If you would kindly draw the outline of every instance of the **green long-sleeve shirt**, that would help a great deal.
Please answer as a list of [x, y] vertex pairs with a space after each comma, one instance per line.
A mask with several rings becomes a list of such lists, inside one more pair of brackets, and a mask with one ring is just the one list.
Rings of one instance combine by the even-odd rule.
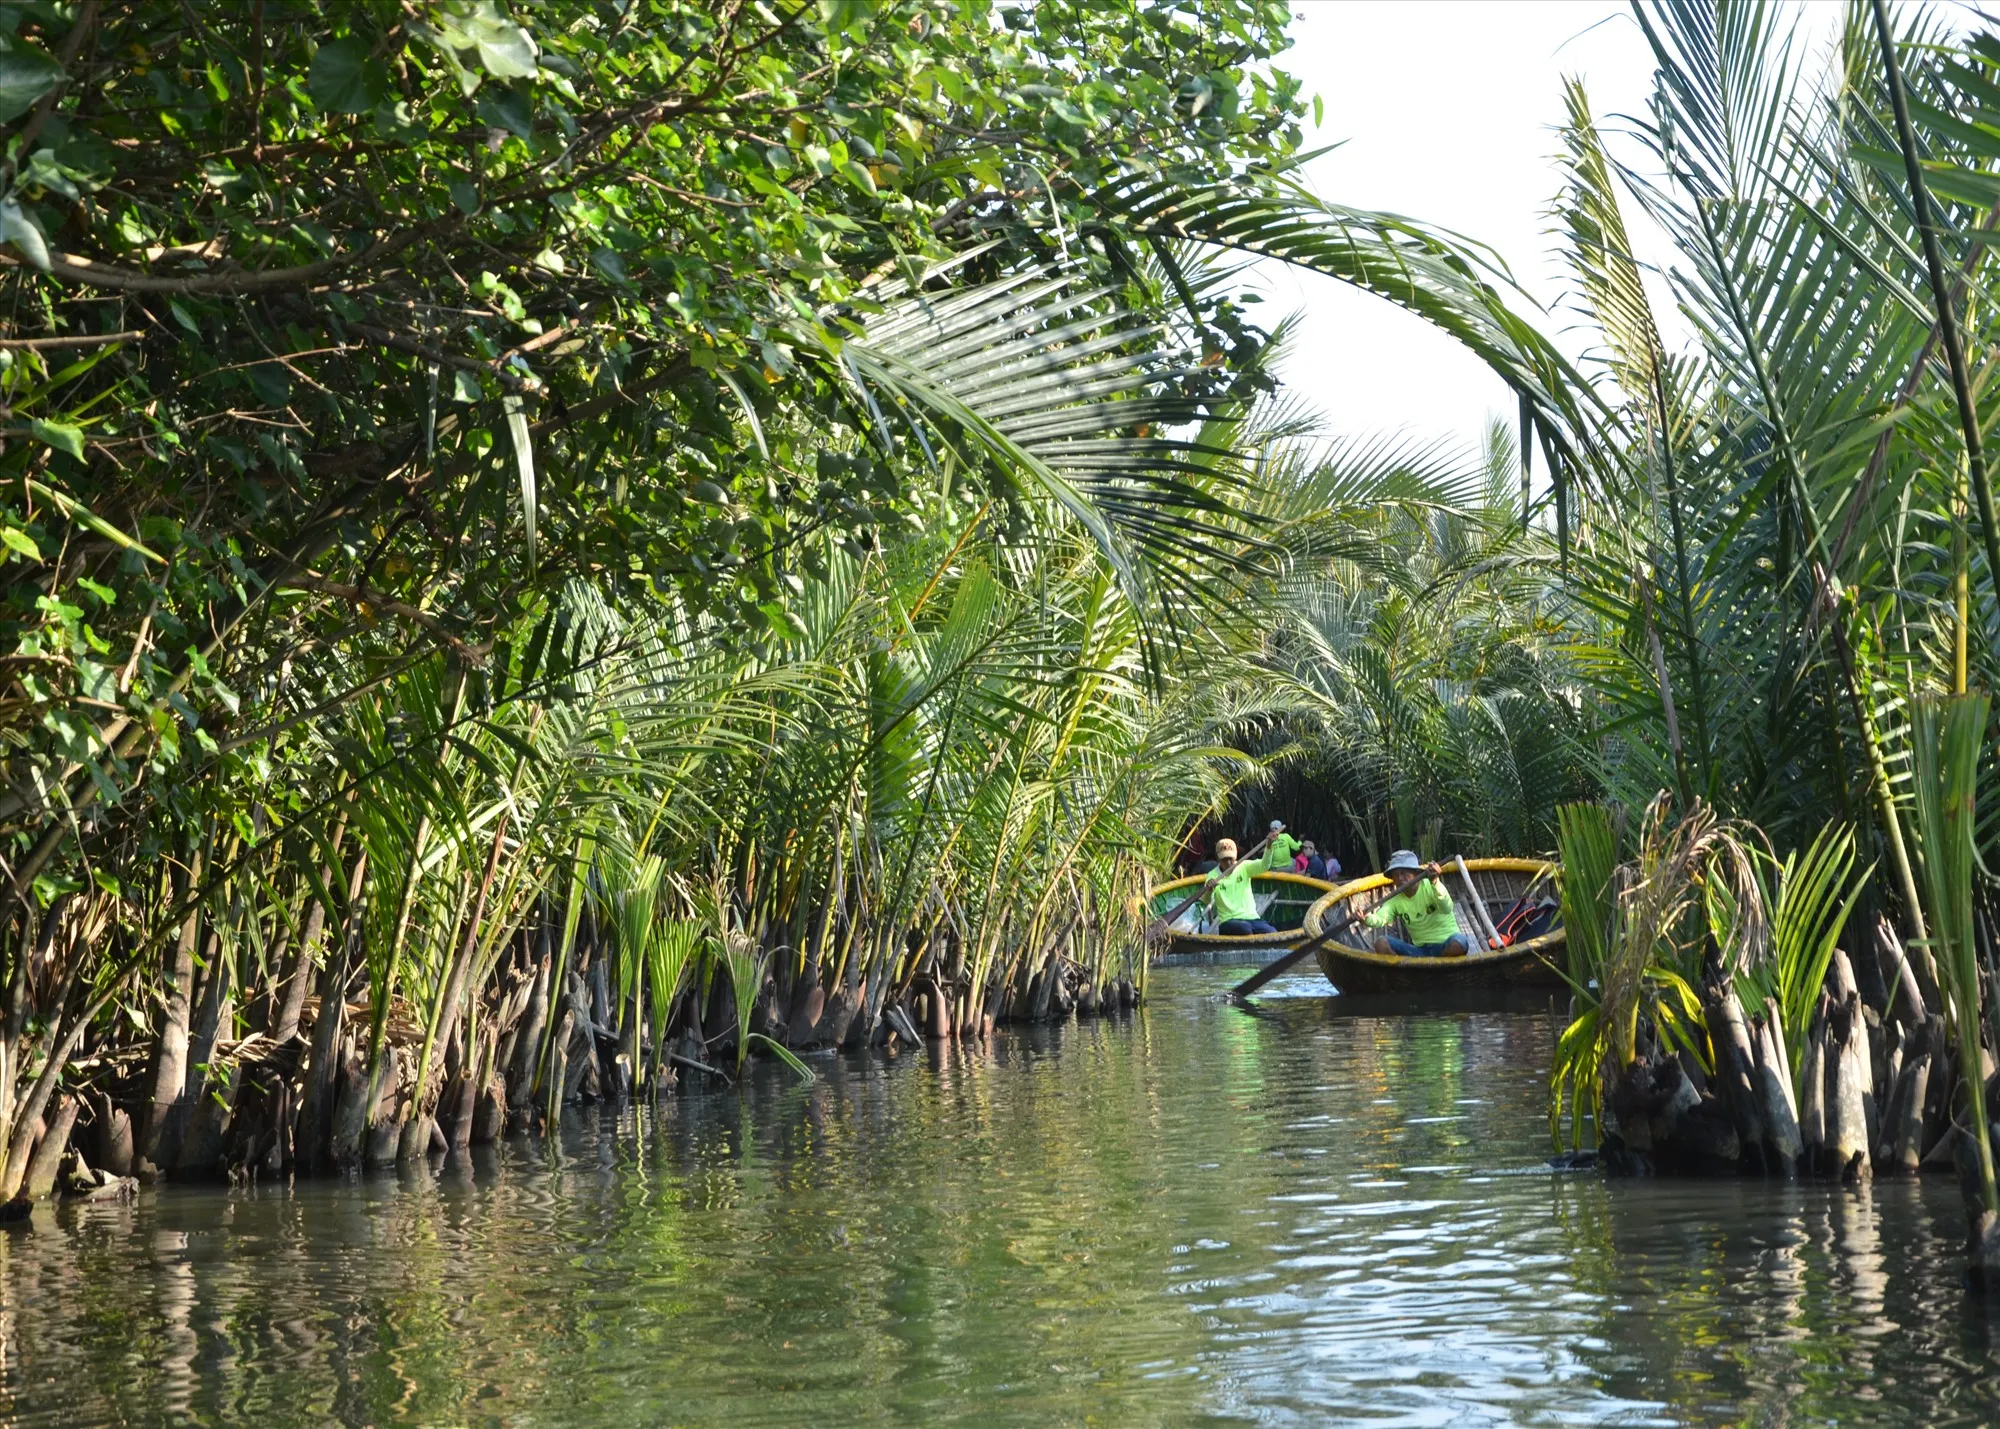
[[1270, 840], [1265, 854], [1257, 859], [1239, 860], [1227, 874], [1211, 873], [1207, 891], [1208, 902], [1218, 923], [1233, 920], [1255, 920], [1260, 917], [1251, 880], [1275, 867], [1289, 870], [1300, 842], [1282, 831]]
[[1393, 894], [1364, 916], [1364, 922], [1370, 927], [1382, 927], [1399, 918], [1405, 922], [1410, 942], [1420, 946], [1442, 943], [1461, 934], [1452, 899], [1439, 880], [1427, 878], [1419, 880], [1407, 893]]
[[1240, 860], [1225, 874], [1219, 872], [1211, 874], [1207, 890], [1207, 899], [1218, 923], [1235, 919], [1253, 920], [1259, 917], [1251, 879], [1269, 869], [1268, 857], [1251, 860]]

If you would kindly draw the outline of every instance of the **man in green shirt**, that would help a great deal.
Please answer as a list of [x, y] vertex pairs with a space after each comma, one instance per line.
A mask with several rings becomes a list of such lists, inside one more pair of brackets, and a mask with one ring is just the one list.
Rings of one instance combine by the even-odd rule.
[[1396, 850], [1385, 865], [1396, 891], [1363, 917], [1368, 926], [1380, 929], [1401, 918], [1409, 935], [1408, 941], [1380, 932], [1373, 941], [1376, 953], [1408, 957], [1466, 957], [1469, 945], [1458, 924], [1453, 903], [1435, 865], [1424, 866], [1410, 850]]
[[1224, 837], [1216, 845], [1217, 866], [1205, 886], [1204, 897], [1218, 921], [1218, 932], [1225, 936], [1269, 935], [1279, 931], [1261, 916], [1256, 903], [1252, 879], [1277, 865], [1288, 870], [1300, 843], [1285, 832], [1281, 821], [1272, 820], [1265, 854], [1259, 858], [1239, 861], [1235, 841]]

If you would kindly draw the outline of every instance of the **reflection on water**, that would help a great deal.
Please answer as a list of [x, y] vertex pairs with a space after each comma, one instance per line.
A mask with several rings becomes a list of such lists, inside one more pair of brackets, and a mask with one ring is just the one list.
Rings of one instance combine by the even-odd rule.
[[1253, 1018], [1206, 997], [1241, 974], [1183, 967], [1157, 978], [1152, 1008], [1134, 1018], [885, 1062], [826, 1062], [810, 1090], [769, 1076], [751, 1088], [568, 1127], [559, 1147], [521, 1142], [421, 1173], [251, 1189], [149, 1191], [134, 1205], [39, 1210], [33, 1231], [0, 1236], [0, 1415], [25, 1423], [201, 1421], [776, 1424], [971, 1421], [986, 1423], [1985, 1423], [2000, 1417], [1995, 1331], [1962, 1294], [1956, 1188], [1936, 1180], [1861, 1191], [1739, 1183], [1607, 1182], [1547, 1171], [1542, 1075], [1556, 1023], [1547, 1008], [1425, 1013], [1282, 996]]

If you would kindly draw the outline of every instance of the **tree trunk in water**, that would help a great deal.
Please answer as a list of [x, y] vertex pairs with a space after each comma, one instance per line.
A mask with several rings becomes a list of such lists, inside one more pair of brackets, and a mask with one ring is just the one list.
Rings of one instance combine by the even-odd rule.
[[1781, 1031], [1776, 1027], [1775, 1013], [1762, 1020], [1757, 1030], [1755, 1048], [1759, 1054], [1756, 1069], [1760, 1109], [1779, 1169], [1788, 1177], [1796, 1174], [1803, 1144], [1792, 1093], [1789, 1068], [1783, 1051]]
[[[219, 932], [211, 927], [208, 948], [208, 967], [188, 1046], [188, 1064], [192, 1077], [172, 1116], [180, 1137], [185, 1137], [195, 1112], [204, 1105], [212, 1078], [209, 1068], [224, 1028], [233, 1021], [233, 960], [224, 953]], [[177, 1149], [173, 1165], [179, 1169], [183, 1163]]]
[[[140, 1157], [157, 1165], [171, 1164], [178, 1147], [162, 1145], [166, 1127], [185, 1087], [195, 951], [199, 940], [200, 920], [199, 911], [191, 908], [166, 959], [164, 992], [152, 1079], [152, 1095], [140, 1141]], [[200, 875], [201, 859], [197, 851], [186, 866], [174, 864], [168, 881], [174, 902], [182, 902]]]
[[798, 1047], [806, 1045], [825, 1005], [825, 998], [816, 963], [808, 956], [793, 987], [784, 1014], [787, 1045]]
[[508, 1112], [505, 1084], [496, 1076], [490, 1079], [479, 1095], [475, 1110], [471, 1140], [471, 1145], [485, 1145], [493, 1143], [503, 1135], [506, 1127]]
[[324, 931], [326, 909], [320, 901], [314, 898], [298, 946], [297, 954], [291, 974], [285, 983], [270, 1034], [273, 1040], [280, 1043], [288, 1041], [296, 1035], [306, 995], [313, 981], [311, 977], [313, 958]]
[[1801, 1071], [1800, 1129], [1804, 1158], [1808, 1167], [1817, 1174], [1822, 1170], [1827, 1131], [1825, 1087], [1827, 999], [1823, 995], [1811, 1025]]
[[[89, 1026], [89, 1020], [83, 1015], [87, 1008], [78, 1007], [66, 1014], [67, 1027], [60, 1037], [53, 1038], [45, 1063], [22, 1103], [16, 1107], [13, 1137], [9, 1144], [4, 1173], [0, 1173], [0, 1201], [11, 1199], [18, 1190], [27, 1169], [33, 1138], [62, 1073]], [[64, 1023], [60, 1020], [50, 1030], [52, 1034]]]
[[629, 1097], [635, 1089], [641, 1069], [641, 1030], [644, 1020], [645, 970], [642, 962], [634, 971], [632, 998], [620, 1005], [624, 1023], [619, 1036], [611, 1092], [614, 1098], [621, 1101]]
[[865, 998], [865, 988], [859, 997], [842, 985], [826, 998], [815, 1034], [815, 1045], [841, 1047], [848, 1041], [850, 1030], [854, 1025], [861, 998]]
[[1929, 1162], [1940, 1147], [1950, 1140], [1953, 1123], [1952, 1109], [1957, 1079], [1955, 1048], [1945, 1026], [1943, 1015], [1934, 1013], [1927, 1019], [1925, 1037], [1933, 1052], [1928, 1087], [1923, 1107], [1925, 1161]]
[[934, 979], [928, 991], [928, 1035], [934, 1040], [948, 1040], [951, 1035], [952, 1025], [949, 1007], [942, 987]]
[[565, 1006], [557, 1025], [551, 1048], [547, 1082], [549, 1087], [547, 1112], [551, 1129], [555, 1123], [568, 1090], [570, 1045], [576, 1028], [576, 1014], [573, 1006]]
[[95, 1121], [92, 1151], [92, 1163], [117, 1177], [130, 1175], [134, 1156], [134, 1141], [132, 1123], [127, 1113], [113, 1104], [107, 1094], [98, 1091], [92, 1101]]
[[510, 1106], [524, 1109], [532, 1103], [535, 1086], [535, 1074], [548, 1015], [551, 967], [546, 947], [535, 971], [533, 986], [523, 1021], [518, 1030], [507, 1090], [507, 1100]]
[[789, 1025], [789, 1045], [796, 1047], [811, 1047], [819, 1045], [824, 1040], [823, 1025], [827, 1018], [830, 1002], [823, 988], [815, 977], [795, 1007], [793, 1018]]
[[[458, 1041], [464, 1022], [459, 1010], [478, 945], [478, 933], [504, 845], [509, 818], [504, 808], [497, 820], [485, 870], [467, 917], [464, 936], [450, 967], [432, 1026], [429, 1030], [417, 1074], [415, 1095], [420, 1112], [428, 1101], [432, 1057], [440, 1050], [449, 1058]], [[437, 1044], [440, 1034], [444, 1040], [441, 1050]]]
[[77, 1117], [79, 1104], [75, 1097], [65, 1094], [62, 1099], [27, 1164], [22, 1192], [29, 1200], [45, 1199], [53, 1188], [58, 1169]]
[[321, 1169], [329, 1155], [341, 1090], [344, 1058], [339, 1055], [345, 1023], [344, 991], [353, 957], [360, 946], [367, 855], [358, 851], [347, 889], [349, 916], [338, 947], [322, 967], [316, 983], [318, 1006], [309, 1054], [307, 1074], [293, 1139], [295, 1159], [308, 1173]]
[[397, 1161], [407, 1163], [425, 1158], [442, 1139], [435, 1119], [414, 1105], [414, 1100], [405, 1107], [407, 1114], [401, 1123], [396, 1154]]
[[490, 1144], [504, 1132], [506, 1117], [506, 1096], [504, 1083], [495, 1071], [497, 1052], [490, 1029], [480, 1040], [480, 1048], [474, 1071], [474, 1104], [465, 1144], [476, 1145]]
[[186, 1127], [174, 1168], [176, 1176], [191, 1179], [207, 1179], [220, 1175], [226, 1135], [235, 1106], [241, 1078], [241, 1063], [232, 1062], [214, 1069], [203, 1078], [200, 1096], [188, 1108]]
[[449, 1146], [456, 1149], [470, 1144], [478, 1091], [477, 1075], [472, 1068], [461, 1068], [459, 1072], [448, 1080], [440, 1099], [436, 1121]]
[[361, 1067], [358, 1058], [351, 1055], [345, 1059], [331, 1137], [330, 1156], [334, 1166], [345, 1169], [361, 1164], [367, 1154], [369, 1133], [376, 1107], [384, 1091], [387, 1077], [394, 1073], [394, 1048], [385, 1048], [372, 1074]]
[[1715, 1044], [1717, 1060], [1715, 1089], [1736, 1127], [1739, 1142], [1747, 1156], [1753, 1147], [1761, 1149], [1768, 1140], [1757, 1087], [1756, 1060], [1742, 1009], [1733, 989], [1710, 995], [1706, 1020]]
[[1926, 1048], [1907, 1061], [1888, 1115], [1885, 1119], [1884, 1137], [1886, 1154], [1882, 1168], [1896, 1174], [1915, 1174], [1920, 1168], [1923, 1151], [1924, 1109], [1927, 1098], [1933, 1055], [1930, 1049]]
[[598, 1077], [597, 1040], [585, 1011], [575, 1015], [571, 1040], [567, 1053], [568, 1057], [567, 1076], [561, 1087], [559, 1105], [587, 1098], [596, 1100], [600, 1087]]
[[366, 1131], [364, 1141], [366, 1163], [373, 1165], [386, 1165], [396, 1161], [405, 1120], [413, 1110], [400, 1092], [400, 1060], [394, 1044], [385, 1044], [380, 1053], [375, 1070], [368, 1083]]
[[1850, 992], [1835, 1010], [1829, 1025], [1828, 1085], [1826, 1096], [1830, 1119], [1828, 1142], [1832, 1172], [1846, 1181], [1866, 1180], [1870, 1176], [1868, 1110], [1872, 1095], [1866, 1027], [1858, 992]]

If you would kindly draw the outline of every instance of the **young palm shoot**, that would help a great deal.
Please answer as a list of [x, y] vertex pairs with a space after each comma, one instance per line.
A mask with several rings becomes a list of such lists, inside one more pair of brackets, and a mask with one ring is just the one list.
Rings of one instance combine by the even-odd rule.
[[1990, 697], [1981, 691], [1963, 695], [1918, 697], [1912, 711], [1913, 791], [1919, 837], [1919, 859], [1930, 904], [1930, 931], [1948, 1014], [1957, 1042], [1961, 1084], [1966, 1092], [1972, 1163], [1961, 1168], [1983, 1209], [1972, 1233], [1973, 1268], [1989, 1278], [2000, 1268], [2000, 1207], [1981, 1069], [1981, 991], [1973, 922], [1973, 887], [1978, 761], [1990, 711]]
[[752, 1039], [777, 1056], [807, 1084], [816, 1080], [815, 1075], [795, 1054], [773, 1039], [750, 1030], [753, 1009], [762, 985], [766, 960], [749, 940], [738, 935], [725, 935], [722, 960], [731, 983], [737, 1028], [736, 1063], [739, 1081]]

